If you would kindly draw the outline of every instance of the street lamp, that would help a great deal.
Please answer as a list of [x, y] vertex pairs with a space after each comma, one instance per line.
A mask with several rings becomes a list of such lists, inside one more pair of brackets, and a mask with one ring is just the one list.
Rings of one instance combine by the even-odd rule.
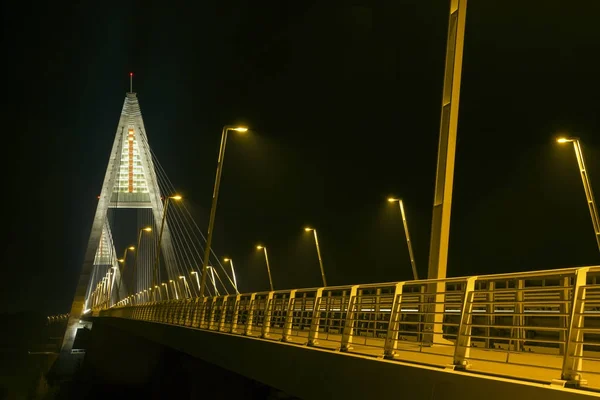
[[194, 275], [195, 275], [199, 291], [200, 291], [200, 282], [197, 271], [191, 271], [191, 274]]
[[209, 262], [213, 232], [214, 223], [218, 198], [221, 177], [222, 173], [224, 157], [226, 146], [227, 137], [230, 130], [242, 133], [247, 131], [248, 129], [244, 127], [224, 126], [222, 130], [222, 134], [218, 159], [213, 195], [206, 242], [205, 247], [205, 252], [203, 260], [202, 273], [200, 291], [200, 297], [203, 297], [206, 278], [207, 267]]
[[[146, 227], [141, 229], [140, 230], [138, 236], [137, 243], [137, 247], [138, 251], [136, 252], [136, 256], [134, 261], [133, 282], [134, 283], [137, 282], [137, 278], [136, 274], [137, 272], [138, 258], [140, 254], [141, 239], [143, 232], [149, 233], [153, 231], [151, 227]], [[130, 289], [130, 294], [133, 294], [133, 289], [134, 288]], [[134, 286], [133, 284], [131, 285]]]
[[213, 267], [211, 266], [207, 266], [207, 269], [210, 271], [211, 275], [211, 282], [212, 282], [215, 293], [215, 296], [220, 296], [220, 294], [216, 285], [215, 275], [215, 271]]
[[231, 258], [224, 258], [224, 262], [229, 262], [231, 267], [233, 278], [234, 287], [235, 289], [237, 294], [239, 294], [239, 290], [238, 290], [236, 277], [234, 267], [233, 262]]
[[184, 284], [184, 292], [185, 290], [186, 294], [189, 294], [189, 298], [192, 298], [191, 290], [190, 289], [185, 278], [185, 276], [179, 276], [179, 279], [182, 279]]
[[264, 250], [264, 253], [266, 264], [268, 275], [270, 287], [270, 290], [273, 291], [273, 285], [271, 275], [270, 267], [268, 258], [267, 249], [266, 247], [261, 245], [257, 245], [256, 248], [258, 250]]
[[171, 199], [178, 201], [182, 200], [182, 196], [178, 195], [173, 195], [175, 196], [170, 196], [165, 199], [165, 204], [163, 210], [163, 214], [161, 223], [161, 227], [159, 233], [156, 261], [155, 262], [153, 274], [153, 284], [156, 284], [158, 281], [158, 272], [160, 256], [161, 248], [161, 243], [168, 210], [168, 207]]
[[124, 272], [125, 272], [127, 256], [127, 252], [130, 250], [132, 251], [136, 249], [134, 246], [130, 246], [125, 248], [123, 258], [121, 259], [116, 260], [123, 265], [122, 269], [120, 270], [119, 279], [117, 282], [117, 299], [120, 299], [120, 288], [122, 284], [123, 280]]
[[413, 275], [414, 280], [418, 280], [418, 275], [416, 267], [416, 264], [412, 248], [406, 217], [403, 205], [403, 201], [400, 199], [392, 198], [388, 198], [388, 202], [398, 202], [400, 210], [404, 228], [407, 243], [409, 254]]
[[307, 227], [303, 229], [307, 232], [313, 231], [314, 235], [314, 237], [317, 253], [319, 263], [323, 282], [323, 286], [327, 287], [326, 281], [323, 264], [321, 256], [320, 250], [317, 233], [316, 229], [308, 227]]
[[168, 285], [167, 284], [163, 282], [163, 283], [160, 284], [165, 287], [166, 292], [167, 300], [170, 300], [169, 295], [168, 289]]
[[169, 280], [170, 283], [172, 283], [176, 297], [177, 301], [179, 299], [178, 294], [177, 288], [175, 282], [173, 280]]
[[582, 181], [593, 226], [597, 245], [600, 251], [600, 219], [598, 215], [598, 210], [596, 206], [591, 185], [589, 179], [579, 138], [571, 137], [568, 138], [562, 137], [556, 140], [560, 144], [572, 142], [576, 156]]

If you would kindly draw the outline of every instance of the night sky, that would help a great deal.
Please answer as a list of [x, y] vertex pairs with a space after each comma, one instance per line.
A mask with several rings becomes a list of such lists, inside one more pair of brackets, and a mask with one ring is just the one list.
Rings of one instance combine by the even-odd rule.
[[[307, 223], [318, 229], [326, 274], [331, 285], [404, 280], [412, 276], [398, 208], [385, 200], [390, 194], [404, 198], [419, 274], [426, 276], [436, 162], [449, 1], [399, 0], [392, 1], [308, 2], [204, 1], [195, 9], [148, 1], [67, 5], [63, 2], [39, 3], [9, 1], [2, 4], [3, 100], [4, 209], [10, 223], [4, 226], [0, 311], [38, 310], [51, 315], [69, 310], [131, 71], [152, 148], [174, 184], [199, 217], [198, 224], [206, 230], [221, 129], [224, 124], [247, 124], [253, 131], [244, 137], [229, 137], [217, 219], [214, 249], [235, 260], [242, 292], [268, 289], [263, 259], [253, 247], [260, 241], [268, 246], [275, 288], [319, 286], [320, 278], [314, 244], [302, 229]], [[555, 144], [558, 132], [571, 132], [581, 138], [592, 183], [600, 196], [600, 64], [600, 3], [580, 0], [471, 0], [468, 8], [448, 271], [449, 276], [523, 271], [600, 264], [600, 259], [572, 147]]]

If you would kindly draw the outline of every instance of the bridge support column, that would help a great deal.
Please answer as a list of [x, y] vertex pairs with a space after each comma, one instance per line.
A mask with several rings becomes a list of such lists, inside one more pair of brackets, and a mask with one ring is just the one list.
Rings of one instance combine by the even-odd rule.
[[285, 321], [282, 333], [281, 342], [291, 342], [291, 335], [293, 324], [295, 304], [295, 299], [296, 291], [295, 289], [290, 292], [288, 304]]
[[568, 329], [567, 334], [568, 341], [565, 353], [563, 357], [563, 364], [561, 377], [561, 381], [554, 381], [554, 383], [562, 386], [577, 387], [587, 384], [585, 380], [581, 379], [583, 348], [584, 333], [582, 329], [584, 326], [584, 316], [587, 278], [587, 274], [589, 267], [577, 268], [575, 283], [573, 290], [572, 304]]
[[233, 309], [231, 325], [230, 332], [228, 333], [237, 333], [237, 329], [239, 313], [239, 309], [241, 296], [239, 293], [235, 298], [235, 301]]
[[467, 369], [469, 364], [468, 359], [470, 355], [471, 343], [471, 330], [473, 301], [475, 290], [475, 283], [478, 277], [471, 277], [467, 279], [465, 286], [463, 302], [461, 309], [461, 318], [458, 331], [452, 367], [455, 369]]
[[318, 334], [320, 319], [320, 305], [322, 297], [322, 293], [324, 288], [319, 288], [316, 293], [313, 307], [313, 311], [311, 321], [311, 325], [308, 338], [307, 345], [312, 346], [318, 344]]
[[253, 316], [255, 309], [255, 293], [252, 293], [249, 302], [249, 306], [246, 321], [246, 325], [244, 331], [244, 335], [249, 336], [252, 332]]
[[398, 282], [395, 287], [393, 304], [390, 311], [390, 318], [384, 346], [384, 358], [393, 358], [398, 344], [399, 327], [402, 314], [401, 307], [403, 290], [404, 282]]
[[350, 292], [348, 298], [348, 303], [345, 316], [341, 342], [340, 351], [344, 352], [352, 349], [352, 336], [354, 325], [354, 321], [356, 298], [358, 290], [358, 285], [351, 286]]
[[273, 307], [273, 301], [274, 291], [270, 291], [266, 300], [265, 310], [263, 316], [263, 320], [261, 332], [260, 338], [268, 338], [270, 333], [270, 328], [272, 311]]

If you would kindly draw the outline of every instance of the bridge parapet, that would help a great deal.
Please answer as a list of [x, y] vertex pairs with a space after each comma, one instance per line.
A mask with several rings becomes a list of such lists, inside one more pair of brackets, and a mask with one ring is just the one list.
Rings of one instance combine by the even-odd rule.
[[[548, 382], [564, 386], [600, 389], [600, 266], [456, 278], [285, 290], [165, 301], [115, 307], [96, 311], [100, 316], [125, 318], [293, 343], [337, 351], [350, 352], [406, 362], [412, 362]], [[437, 313], [442, 317], [432, 318]]]

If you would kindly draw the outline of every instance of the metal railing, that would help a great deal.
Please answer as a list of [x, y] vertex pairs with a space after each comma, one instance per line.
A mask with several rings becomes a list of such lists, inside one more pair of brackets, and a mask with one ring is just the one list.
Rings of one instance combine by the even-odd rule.
[[549, 380], [564, 386], [600, 388], [600, 267], [576, 268], [534, 272], [346, 286], [300, 289], [164, 301], [94, 310], [94, 315], [133, 319], [314, 346], [332, 350], [372, 355], [398, 361], [415, 362], [537, 380]]

